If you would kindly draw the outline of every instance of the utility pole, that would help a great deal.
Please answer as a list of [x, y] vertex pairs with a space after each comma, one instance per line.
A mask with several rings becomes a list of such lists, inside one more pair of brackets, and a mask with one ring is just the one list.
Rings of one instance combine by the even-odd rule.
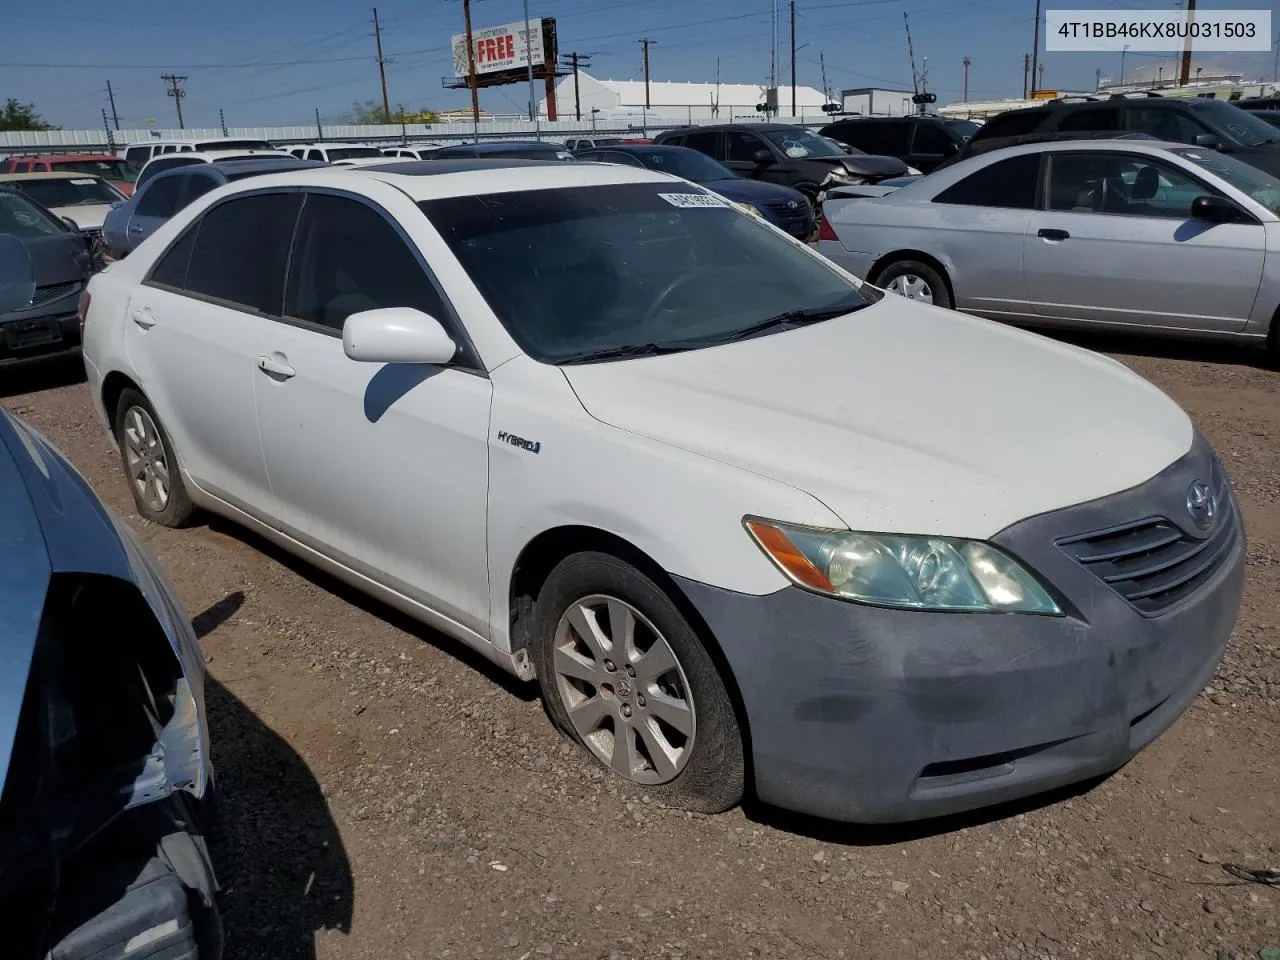
[[572, 69], [574, 80], [575, 114], [575, 120], [581, 120], [579, 78], [579, 68], [590, 66], [589, 59], [594, 54], [581, 53], [574, 51], [561, 58], [568, 61], [568, 65]]
[[112, 88], [110, 80], [107, 80], [106, 84], [111, 110], [112, 119], [116, 130], [120, 129], [118, 116]]
[[1095, 73], [1095, 93], [1101, 89], [1101, 75], [1102, 73], [1101, 68], [1096, 68]]
[[[1122, 84], [1124, 83], [1125, 63], [1125, 58], [1130, 45], [1125, 43], [1122, 47], [1120, 82]], [[1182, 81], [1185, 85], [1185, 71], [1184, 74], [1184, 80]], [[1184, 63], [1184, 72], [1187, 66]]]
[[187, 93], [181, 89], [180, 84], [186, 80], [187, 76], [179, 76], [171, 74], [164, 74], [161, 78], [169, 84], [170, 88], [167, 92], [168, 96], [174, 98], [177, 111], [179, 125], [179, 129], [185, 129], [181, 104], [182, 100]]
[[536, 139], [540, 140], [540, 123], [538, 116], [533, 74], [532, 55], [531, 49], [532, 33], [530, 29], [528, 0], [523, 1], [524, 24], [525, 56], [529, 89], [529, 120], [536, 123]]
[[820, 64], [824, 103], [829, 103], [831, 99], [825, 71], [825, 65], [824, 52], [820, 50]]
[[649, 46], [658, 42], [647, 38], [643, 38], [636, 42], [642, 43], [643, 51], [643, 67], [645, 87], [645, 110], [650, 109], [650, 76], [649, 53]]
[[791, 114], [794, 118], [796, 114], [796, 11], [795, 0], [790, 0], [790, 28], [791, 48], [790, 55], [791, 77]]
[[963, 101], [968, 103], [968, 92], [969, 70], [971, 63], [970, 57], [965, 56], [962, 61], [964, 73], [963, 86]]
[[1273, 83], [1280, 82], [1280, 34], [1277, 34], [1275, 41], [1276, 53], [1275, 63], [1273, 73]]
[[770, 87], [776, 90], [777, 84], [777, 63], [778, 41], [778, 4], [777, 0], [773, 0], [772, 9], [772, 33], [771, 64]]
[[102, 109], [102, 117], [106, 136], [106, 140], [109, 152], [115, 152], [116, 148], [112, 134], [111, 126], [108, 120], [105, 109]]
[[1038, 66], [1037, 91], [1044, 89], [1043, 76], [1045, 68], [1045, 65], [1042, 61]]
[[467, 47], [469, 88], [470, 88], [473, 114], [473, 122], [476, 126], [476, 138], [479, 139], [478, 133], [479, 111], [477, 78], [476, 73], [474, 44], [472, 30], [470, 8], [471, 0], [463, 0], [465, 35]]
[[317, 130], [317, 142], [323, 142], [323, 129], [318, 108], [315, 108], [315, 118]]
[[[1181, 61], [1179, 85], [1184, 86], [1188, 83], [1191, 65], [1192, 51], [1192, 39], [1190, 29], [1188, 30]], [[1195, 19], [1196, 0], [1187, 0], [1187, 19], [1189, 29]]]
[[[1031, 70], [1032, 82], [1035, 85], [1038, 66], [1038, 54], [1040, 31], [1041, 9], [1041, 0], [1036, 0], [1034, 32]], [[1032, 91], [1033, 97], [1036, 89], [1036, 88], [1033, 84]]]
[[1023, 98], [1025, 101], [1028, 97], [1028, 78], [1030, 67], [1031, 58], [1030, 54], [1024, 54], [1024, 61], [1023, 65], [1024, 69], [1023, 88]]
[[221, 131], [223, 137], [228, 137], [228, 131], [226, 126], [223, 108], [219, 108], [219, 115]]
[[382, 52], [380, 26], [377, 8], [373, 7], [373, 26], [374, 24], [377, 60], [380, 76], [382, 100], [384, 111], [384, 122], [390, 122], [390, 112], [385, 67], [385, 59]]

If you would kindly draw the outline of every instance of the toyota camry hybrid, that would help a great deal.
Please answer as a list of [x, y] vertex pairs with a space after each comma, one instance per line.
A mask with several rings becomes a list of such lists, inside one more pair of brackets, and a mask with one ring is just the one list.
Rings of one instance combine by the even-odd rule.
[[847, 821], [904, 821], [982, 806], [1107, 773], [1126, 762], [1182, 714], [1215, 670], [1234, 623], [1242, 592], [1244, 534], [1228, 477], [1207, 443], [1174, 401], [1115, 361], [1035, 335], [882, 293], [761, 220], [695, 185], [654, 171], [612, 165], [442, 160], [377, 169], [293, 171], [226, 185], [200, 198], [92, 280], [84, 302], [84, 353], [91, 391], [144, 518], [180, 527], [199, 507], [231, 518], [538, 683], [550, 718], [602, 765], [667, 802], [706, 812], [732, 807], [746, 791], [779, 806]]

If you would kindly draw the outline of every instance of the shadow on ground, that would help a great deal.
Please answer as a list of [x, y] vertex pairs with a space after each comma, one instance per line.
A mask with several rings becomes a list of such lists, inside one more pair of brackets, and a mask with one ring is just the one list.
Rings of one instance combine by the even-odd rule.
[[[266, 958], [313, 960], [317, 932], [327, 929], [349, 932], [353, 912], [354, 886], [350, 862], [318, 781], [295, 750], [213, 677], [206, 680], [205, 694], [217, 788], [221, 804], [223, 839], [217, 865], [223, 890], [221, 905], [226, 942], [224, 960], [260, 960]], [[243, 594], [233, 594], [192, 618], [198, 635], [207, 635], [232, 616], [243, 602]]]
[[1265, 370], [1276, 369], [1265, 350], [1236, 344], [1184, 339], [1117, 334], [1095, 334], [1072, 331], [1042, 329], [1035, 331], [1066, 343], [1097, 352], [1104, 353], [1230, 365], [1247, 366]]
[[61, 356], [7, 369], [0, 376], [0, 398], [68, 386], [83, 382], [86, 378], [82, 359], [78, 354], [70, 356]]

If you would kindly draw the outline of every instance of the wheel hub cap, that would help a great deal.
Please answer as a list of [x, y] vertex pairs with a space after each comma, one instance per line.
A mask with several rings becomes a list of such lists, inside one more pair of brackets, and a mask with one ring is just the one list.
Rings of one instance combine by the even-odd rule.
[[553, 654], [556, 689], [578, 736], [593, 754], [616, 773], [638, 784], [668, 783], [682, 771], [691, 755], [695, 736], [695, 711], [687, 679], [671, 645], [644, 615], [623, 600], [603, 595], [592, 595], [571, 604], [556, 627]]
[[888, 287], [890, 291], [905, 297], [909, 299], [932, 304], [935, 300], [930, 286], [923, 278], [913, 274], [904, 274], [895, 278]]
[[158, 428], [146, 409], [136, 406], [130, 408], [125, 414], [123, 437], [128, 475], [136, 493], [147, 507], [156, 512], [161, 512], [166, 508], [170, 494], [170, 471]]

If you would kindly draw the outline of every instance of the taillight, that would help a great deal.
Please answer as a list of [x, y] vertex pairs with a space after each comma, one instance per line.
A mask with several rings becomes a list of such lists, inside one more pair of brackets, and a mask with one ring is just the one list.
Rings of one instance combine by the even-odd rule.
[[824, 240], [839, 242], [839, 238], [831, 226], [829, 220], [823, 217], [820, 222], [818, 237], [820, 241]]
[[77, 314], [81, 330], [83, 332], [91, 302], [91, 296], [87, 287], [82, 290], [78, 301]]

